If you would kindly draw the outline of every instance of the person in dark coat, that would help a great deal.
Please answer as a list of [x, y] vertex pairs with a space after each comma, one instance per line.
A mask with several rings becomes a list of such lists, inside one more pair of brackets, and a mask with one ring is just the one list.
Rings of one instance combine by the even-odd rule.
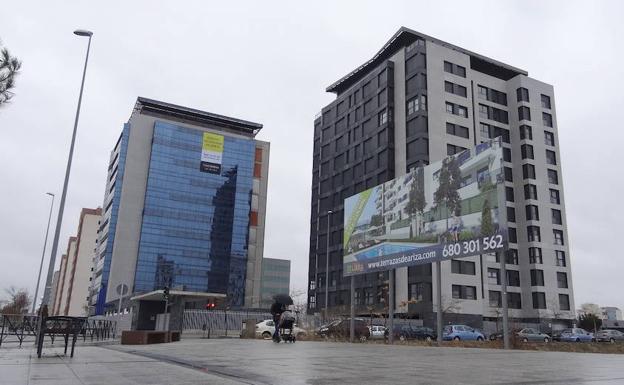
[[281, 314], [285, 311], [285, 307], [283, 304], [276, 302], [272, 304], [270, 311], [273, 317], [274, 324], [275, 326], [275, 330], [273, 336], [273, 340], [279, 342], [280, 338], [279, 333], [279, 326]]

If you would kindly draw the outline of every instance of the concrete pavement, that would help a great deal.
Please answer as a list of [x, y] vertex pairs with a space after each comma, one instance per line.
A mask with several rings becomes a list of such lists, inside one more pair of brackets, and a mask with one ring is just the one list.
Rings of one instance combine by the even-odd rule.
[[624, 355], [496, 350], [490, 349], [446, 348], [369, 344], [355, 344], [301, 341], [294, 344], [275, 344], [271, 341], [227, 339], [188, 339], [177, 343], [142, 346], [79, 346], [73, 359], [57, 355], [63, 351], [45, 350], [46, 356], [39, 361], [32, 349], [0, 349], [0, 384], [171, 384], [436, 384], [624, 384]]

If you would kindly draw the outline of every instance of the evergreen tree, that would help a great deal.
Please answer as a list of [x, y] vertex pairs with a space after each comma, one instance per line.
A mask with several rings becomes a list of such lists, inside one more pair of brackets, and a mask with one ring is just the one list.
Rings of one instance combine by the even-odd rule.
[[434, 194], [434, 201], [437, 210], [441, 210], [445, 206], [447, 210], [446, 217], [446, 229], [448, 232], [448, 219], [452, 212], [457, 215], [461, 214], [461, 199], [458, 192], [461, 184], [461, 174], [457, 160], [453, 157], [444, 158], [439, 175], [439, 185]]
[[16, 58], [11, 56], [9, 52], [5, 47], [0, 52], [0, 106], [10, 100], [14, 94], [11, 90], [15, 85], [15, 77], [18, 73], [22, 63]]

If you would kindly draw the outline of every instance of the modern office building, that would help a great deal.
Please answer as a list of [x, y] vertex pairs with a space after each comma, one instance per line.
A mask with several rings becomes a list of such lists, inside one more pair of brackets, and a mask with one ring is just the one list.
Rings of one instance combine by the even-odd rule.
[[123, 308], [132, 296], [168, 287], [178, 292], [226, 294], [229, 307], [253, 306], [259, 302], [269, 155], [269, 143], [254, 139], [263, 125], [140, 97], [110, 156], [102, 216], [94, 265], [90, 302], [96, 315], [117, 308], [120, 297], [116, 288], [126, 285], [130, 291], [123, 301]]
[[[525, 71], [406, 28], [400, 28], [374, 57], [325, 89], [336, 94], [336, 100], [323, 108], [314, 121], [314, 133], [308, 297], [308, 312], [319, 313], [325, 308], [325, 290], [329, 291], [329, 312], [348, 313], [350, 301], [350, 278], [344, 278], [342, 270], [343, 202], [345, 198], [405, 174], [414, 167], [443, 159], [495, 137], [502, 137], [509, 235], [509, 250], [506, 256], [509, 312], [512, 323], [546, 325], [553, 319], [562, 326], [574, 318], [574, 306], [554, 93], [552, 86], [529, 77]], [[501, 315], [501, 277], [496, 255], [484, 255], [442, 262], [442, 297], [445, 322], [461, 322], [480, 327], [494, 328]], [[394, 305], [400, 316], [422, 319], [425, 324], [433, 326], [436, 316], [436, 264], [396, 269]], [[388, 272], [355, 276], [355, 300], [357, 313], [384, 312], [388, 298]], [[329, 272], [325, 270], [326, 252], [330, 255]]]
[[260, 307], [265, 308], [269, 308], [273, 302], [273, 296], [277, 294], [290, 294], [290, 281], [291, 261], [289, 260], [269, 258], [264, 258], [262, 261], [262, 270], [260, 303]]
[[67, 254], [62, 256], [60, 270], [54, 273], [57, 277], [56, 290], [53, 282], [54, 298], [55, 305], [53, 309], [55, 315], [82, 316], [88, 315], [88, 300], [90, 283], [92, 275], [91, 267], [95, 249], [102, 209], [100, 208], [95, 209], [83, 208], [80, 215], [77, 237], [71, 237], [68, 245]]

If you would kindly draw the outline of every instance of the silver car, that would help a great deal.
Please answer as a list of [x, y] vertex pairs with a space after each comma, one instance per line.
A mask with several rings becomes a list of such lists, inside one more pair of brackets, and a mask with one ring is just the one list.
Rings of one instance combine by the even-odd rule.
[[596, 341], [601, 342], [608, 342], [613, 343], [621, 341], [624, 341], [624, 333], [621, 332], [617, 330], [606, 329], [600, 331], [596, 333]]
[[517, 337], [524, 342], [546, 342], [546, 343], [550, 342], [551, 338], [548, 334], [542, 333], [532, 328], [524, 328], [517, 333]]

